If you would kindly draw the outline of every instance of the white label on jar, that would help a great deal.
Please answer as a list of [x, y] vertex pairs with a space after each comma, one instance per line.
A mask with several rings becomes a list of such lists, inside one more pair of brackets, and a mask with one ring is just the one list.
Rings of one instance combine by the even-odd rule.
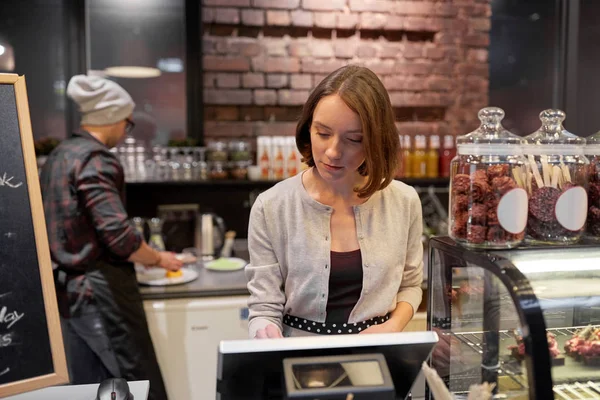
[[565, 228], [572, 231], [577, 231], [583, 228], [585, 223], [588, 209], [587, 202], [587, 194], [584, 188], [580, 186], [577, 186], [569, 189], [562, 193], [558, 199], [555, 208], [555, 216], [559, 223]]
[[521, 188], [516, 188], [509, 191], [503, 195], [497, 207], [497, 215], [500, 226], [507, 231], [514, 234], [522, 233], [525, 228], [527, 223], [528, 205], [528, 201], [527, 192]]

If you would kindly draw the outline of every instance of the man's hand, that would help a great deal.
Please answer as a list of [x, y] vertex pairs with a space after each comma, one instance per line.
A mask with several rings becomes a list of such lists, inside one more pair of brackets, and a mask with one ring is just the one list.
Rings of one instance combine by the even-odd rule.
[[160, 259], [158, 263], [158, 266], [167, 270], [172, 271], [176, 271], [180, 269], [183, 265], [182, 261], [176, 258], [175, 253], [171, 252], [164, 251], [159, 253]]
[[278, 338], [283, 338], [282, 334], [277, 326], [273, 324], [269, 324], [263, 329], [261, 329], [257, 330], [255, 337], [257, 339]]

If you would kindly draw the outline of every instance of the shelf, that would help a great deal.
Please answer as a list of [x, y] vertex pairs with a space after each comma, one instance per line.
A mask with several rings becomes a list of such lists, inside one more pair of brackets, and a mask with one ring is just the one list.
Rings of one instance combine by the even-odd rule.
[[[253, 187], [269, 187], [274, 185], [280, 181], [275, 180], [262, 180], [258, 181], [244, 180], [208, 180], [204, 181], [196, 180], [181, 180], [179, 181], [172, 180], [168, 181], [152, 181], [126, 182], [126, 186], [230, 186]], [[443, 187], [447, 187], [449, 184], [449, 178], [400, 178], [399, 180], [411, 186], [428, 187], [428, 186]]]

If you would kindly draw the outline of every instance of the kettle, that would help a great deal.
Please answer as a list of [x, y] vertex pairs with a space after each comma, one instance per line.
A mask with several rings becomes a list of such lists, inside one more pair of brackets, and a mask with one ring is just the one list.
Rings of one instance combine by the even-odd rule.
[[224, 240], [226, 229], [223, 218], [213, 213], [202, 213], [197, 216], [195, 234], [195, 247], [200, 250], [200, 254], [203, 260], [213, 260], [217, 254], [219, 254], [224, 244]]

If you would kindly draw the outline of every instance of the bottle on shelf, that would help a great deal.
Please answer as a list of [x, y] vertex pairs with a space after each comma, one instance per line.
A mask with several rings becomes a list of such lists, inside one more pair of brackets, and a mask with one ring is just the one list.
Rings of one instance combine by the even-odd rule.
[[430, 138], [429, 148], [426, 154], [426, 174], [427, 178], [437, 178], [439, 175], [439, 161], [440, 139], [438, 135], [431, 135]]
[[404, 135], [402, 145], [402, 156], [401, 160], [402, 164], [402, 176], [408, 178], [412, 177], [413, 152], [411, 146], [411, 135]]
[[259, 136], [257, 140], [257, 163], [260, 167], [261, 175], [260, 180], [267, 180], [271, 179], [272, 174], [271, 163], [271, 154], [272, 138], [265, 136]]
[[285, 168], [284, 146], [285, 142], [283, 137], [274, 137], [273, 140], [274, 155], [273, 160], [273, 178], [276, 180], [280, 180], [284, 178]]
[[443, 149], [441, 153], [440, 160], [440, 176], [446, 178], [450, 177], [450, 164], [452, 160], [456, 155], [456, 149], [454, 143], [455, 139], [453, 135], [445, 135], [443, 142]]
[[286, 137], [286, 154], [287, 152], [286, 159], [286, 169], [285, 173], [286, 177], [290, 177], [295, 176], [298, 172], [298, 165], [299, 167], [298, 159], [298, 155], [296, 149], [295, 137]]
[[426, 176], [427, 165], [426, 160], [426, 139], [424, 135], [416, 135], [415, 138], [415, 149], [413, 153], [412, 172], [412, 178], [425, 178]]

